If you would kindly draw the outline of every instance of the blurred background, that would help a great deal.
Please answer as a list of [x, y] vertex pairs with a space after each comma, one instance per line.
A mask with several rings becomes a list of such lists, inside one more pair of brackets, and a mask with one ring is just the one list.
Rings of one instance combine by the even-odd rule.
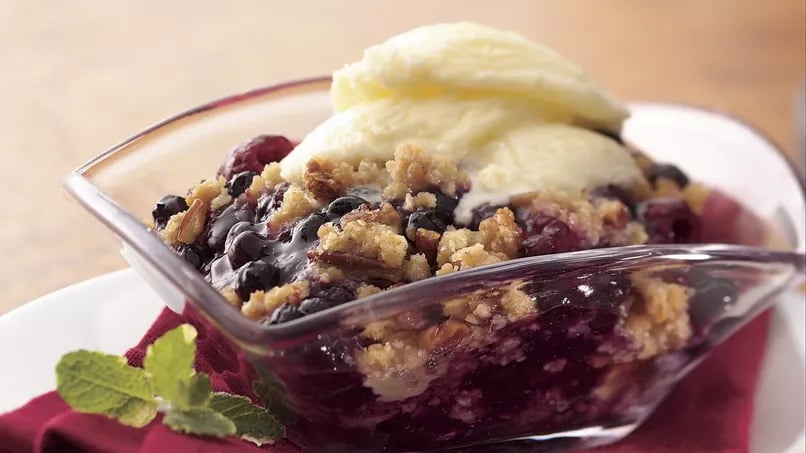
[[153, 122], [208, 100], [288, 79], [323, 74], [359, 58], [364, 47], [421, 24], [467, 19], [517, 31], [551, 46], [583, 67], [604, 86], [623, 99], [681, 101], [728, 111], [756, 125], [795, 158], [801, 159], [803, 116], [796, 120], [795, 111], [803, 108], [804, 50], [806, 5], [803, 0], [677, 0], [669, 3], [640, 0], [501, 1], [413, 0], [392, 3], [363, 0], [286, 2], [257, 0], [235, 2], [141, 0], [52, 2], [0, 1], [0, 176], [5, 192], [0, 218], [0, 314], [59, 287], [125, 266], [116, 246], [101, 227], [61, 193], [60, 184], [65, 174], [85, 161]]

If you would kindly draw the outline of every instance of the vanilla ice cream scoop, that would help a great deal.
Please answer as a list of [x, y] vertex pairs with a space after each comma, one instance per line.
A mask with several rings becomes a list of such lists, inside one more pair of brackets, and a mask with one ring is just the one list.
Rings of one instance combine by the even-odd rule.
[[314, 130], [281, 163], [283, 177], [295, 182], [300, 182], [308, 159], [319, 157], [356, 164], [363, 159], [390, 160], [399, 144], [409, 143], [452, 159], [470, 175], [472, 185], [457, 207], [456, 215], [459, 222], [467, 221], [473, 208], [484, 203], [503, 204], [514, 194], [546, 189], [577, 190], [610, 184], [629, 185], [640, 177], [640, 172], [627, 150], [611, 139], [590, 130], [618, 132], [627, 114], [623, 106], [601, 89], [575, 65], [551, 50], [528, 40], [521, 35], [471, 23], [453, 23], [421, 27], [399, 35], [366, 50], [363, 59], [334, 73], [331, 93], [334, 115]]
[[547, 47], [533, 42], [518, 34], [471, 23], [453, 23], [421, 27], [393, 37], [381, 44], [367, 49], [362, 60], [335, 72], [333, 76], [332, 100], [335, 112], [340, 112], [355, 105], [391, 97], [421, 99], [448, 95], [463, 98], [510, 98], [536, 105], [574, 123], [597, 129], [617, 131], [628, 113], [619, 103], [602, 90], [577, 66]]

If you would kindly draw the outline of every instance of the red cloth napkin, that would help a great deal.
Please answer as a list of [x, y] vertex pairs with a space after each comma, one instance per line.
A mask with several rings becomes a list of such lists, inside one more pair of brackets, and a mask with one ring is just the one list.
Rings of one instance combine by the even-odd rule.
[[[273, 445], [258, 448], [253, 444], [233, 438], [223, 439], [204, 439], [175, 433], [163, 425], [159, 419], [142, 429], [127, 427], [103, 416], [83, 414], [72, 411], [54, 391], [36, 398], [20, 409], [0, 416], [0, 452], [60, 452], [114, 453], [155, 452], [199, 452], [246, 453], [252, 452], [299, 453], [300, 449], [286, 441], [279, 441]], [[248, 396], [257, 402], [251, 390], [251, 384], [257, 377], [242, 353], [225, 340], [221, 334], [206, 323], [178, 315], [165, 308], [137, 346], [126, 352], [129, 364], [141, 367], [146, 347], [166, 332], [184, 322], [191, 322], [198, 329], [196, 369], [209, 375], [214, 389]]]
[[[747, 452], [749, 447], [749, 428], [752, 416], [754, 390], [767, 338], [768, 314], [752, 322], [723, 344], [679, 385], [643, 426], [620, 443], [587, 451], [593, 453], [683, 452], [736, 453]], [[237, 439], [205, 439], [174, 433], [157, 420], [142, 430], [126, 427], [102, 416], [82, 414], [70, 410], [54, 391], [35, 399], [16, 411], [0, 416], [0, 452], [156, 452], [250, 452], [297, 453], [299, 449], [285, 440], [261, 448]], [[199, 330], [196, 369], [209, 374], [215, 389], [254, 397], [251, 391], [251, 382], [257, 377], [242, 354], [228, 343], [219, 332], [165, 309], [138, 345], [126, 353], [131, 365], [141, 365], [146, 347], [166, 331], [186, 321], [192, 322]]]

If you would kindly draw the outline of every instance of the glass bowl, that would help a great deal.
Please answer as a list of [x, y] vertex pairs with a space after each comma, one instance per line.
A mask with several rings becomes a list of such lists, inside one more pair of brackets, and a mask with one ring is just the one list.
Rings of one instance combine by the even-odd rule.
[[[267, 388], [274, 392], [273, 408], [286, 424], [289, 439], [310, 451], [428, 451], [455, 448], [484, 451], [526, 451], [588, 447], [615, 441], [635, 429], [678, 381], [714, 347], [804, 278], [804, 191], [799, 179], [777, 148], [746, 125], [725, 115], [682, 105], [634, 103], [623, 137], [658, 160], [678, 164], [695, 179], [715, 188], [721, 201], [706, 209], [703, 222], [714, 227], [712, 237], [731, 244], [631, 246], [517, 259], [416, 282], [281, 325], [261, 325], [243, 316], [143, 225], [156, 199], [167, 193], [182, 193], [201, 179], [213, 174], [224, 152], [244, 139], [264, 133], [278, 133], [298, 140], [330, 115], [327, 77], [276, 85], [213, 102], [168, 119], [136, 135], [78, 168], [65, 181], [67, 191], [120, 238], [124, 255], [174, 310], [213, 325], [247, 354]], [[675, 308], [674, 299], [653, 301], [656, 311], [676, 310], [685, 321], [682, 333], [666, 324], [653, 325], [647, 288], [651, 284], [669, 285], [688, 297], [688, 304]], [[469, 323], [450, 322], [439, 316], [448, 306], [466, 311], [483, 305], [494, 312]], [[399, 329], [394, 340], [374, 342], [360, 333], [392, 326]], [[741, 200], [747, 210], [730, 200]]]

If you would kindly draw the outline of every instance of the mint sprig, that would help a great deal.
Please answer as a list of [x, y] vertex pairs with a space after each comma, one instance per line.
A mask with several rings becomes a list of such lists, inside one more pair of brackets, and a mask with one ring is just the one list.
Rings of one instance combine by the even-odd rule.
[[64, 355], [56, 367], [57, 390], [68, 405], [82, 412], [103, 414], [118, 419], [121, 423], [139, 428], [146, 425], [157, 415], [157, 404], [150, 386], [142, 369], [129, 366], [124, 357], [83, 350], [78, 350]]
[[142, 368], [128, 366], [125, 357], [83, 350], [66, 353], [56, 366], [57, 391], [64, 401], [77, 411], [103, 415], [116, 419], [122, 424], [139, 428], [150, 423], [159, 412], [165, 412], [163, 423], [174, 431], [201, 436], [220, 437], [236, 435], [260, 446], [284, 435], [284, 428], [268, 410], [255, 405], [246, 397], [220, 392], [214, 393], [208, 375], [197, 373], [193, 367], [196, 351], [196, 330], [190, 325], [184, 324], [167, 332], [147, 348]]
[[[149, 381], [153, 387], [153, 392], [176, 407], [185, 410], [194, 406], [191, 401], [190, 383], [195, 374], [193, 363], [196, 353], [195, 340], [198, 332], [189, 324], [184, 324], [167, 332], [147, 347], [146, 354], [143, 361], [143, 368]], [[201, 395], [203, 405], [208, 400], [207, 395]]]
[[168, 410], [162, 422], [175, 431], [203, 436], [222, 437], [234, 435], [237, 431], [234, 422], [222, 414], [210, 408], [194, 408], [186, 410], [173, 409]]
[[268, 410], [252, 404], [249, 398], [242, 396], [219, 392], [215, 392], [210, 403], [211, 408], [234, 422], [238, 436], [259, 445], [273, 441], [284, 436], [284, 427]]

